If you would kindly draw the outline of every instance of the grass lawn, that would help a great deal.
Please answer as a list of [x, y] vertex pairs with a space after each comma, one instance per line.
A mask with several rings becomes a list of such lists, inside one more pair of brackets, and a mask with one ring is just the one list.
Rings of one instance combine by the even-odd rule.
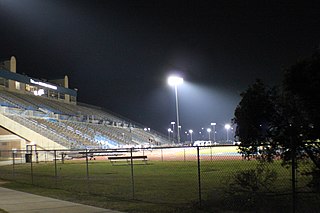
[[[56, 171], [53, 163], [33, 163], [31, 169], [31, 164], [24, 164], [4, 166], [0, 166], [0, 178], [10, 181], [2, 185], [6, 187], [66, 200], [82, 203], [105, 208], [109, 208], [129, 212], [204, 212], [213, 211], [218, 212], [226, 206], [225, 192], [232, 177], [235, 171], [241, 171], [247, 169], [254, 169], [258, 161], [227, 160], [201, 161], [201, 167], [200, 171], [201, 181], [201, 195], [204, 208], [199, 209], [199, 185], [197, 161], [152, 161], [147, 165], [134, 165], [132, 174], [131, 166], [127, 165], [120, 165], [112, 166], [110, 162], [102, 161], [90, 161], [87, 168], [85, 161], [77, 160], [71, 160], [64, 163], [58, 162]], [[281, 194], [290, 192], [291, 182], [290, 170], [281, 166], [279, 161], [270, 165], [278, 174], [278, 178], [274, 184], [275, 185], [274, 192]], [[281, 196], [276, 199], [282, 199], [287, 200], [289, 196]], [[209, 203], [215, 203], [215, 206], [206, 207]], [[300, 183], [302, 188], [306, 183]], [[30, 175], [33, 170], [33, 176]]]

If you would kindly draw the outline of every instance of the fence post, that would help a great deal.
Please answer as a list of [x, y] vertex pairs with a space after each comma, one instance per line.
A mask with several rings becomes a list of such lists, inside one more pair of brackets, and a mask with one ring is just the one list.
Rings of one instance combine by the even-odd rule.
[[56, 163], [57, 159], [56, 154], [56, 150], [54, 150], [54, 159], [55, 173], [55, 183], [57, 189], [57, 161]]
[[291, 154], [292, 165], [291, 172], [292, 178], [291, 176], [292, 182], [292, 212], [294, 213], [296, 208], [296, 149], [294, 141], [292, 137], [292, 135], [290, 138], [292, 147]]
[[163, 163], [163, 151], [161, 147], [161, 160]]
[[33, 170], [33, 163], [32, 150], [31, 151], [31, 163], [30, 161], [31, 169], [31, 180], [33, 186], [34, 183]]
[[131, 164], [131, 173], [132, 189], [132, 198], [135, 199], [135, 189], [134, 178], [134, 174], [133, 161], [133, 157], [132, 159], [133, 155], [133, 148], [130, 148]]
[[88, 151], [87, 148], [85, 153], [86, 153], [85, 157], [86, 155], [86, 174], [87, 184], [87, 188], [88, 192], [90, 192], [89, 185], [89, 173], [88, 158]]
[[13, 178], [15, 174], [15, 151], [12, 151], [12, 156], [13, 162], [12, 166], [13, 164], [12, 173]]
[[200, 166], [200, 159], [199, 146], [197, 146], [197, 159], [198, 175], [198, 181], [199, 197], [199, 204], [201, 208], [202, 197], [201, 199], [201, 181]]

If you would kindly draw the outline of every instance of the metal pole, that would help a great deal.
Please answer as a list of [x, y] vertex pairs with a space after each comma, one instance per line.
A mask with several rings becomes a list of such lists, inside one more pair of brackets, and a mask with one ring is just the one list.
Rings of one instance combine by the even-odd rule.
[[31, 148], [31, 160], [30, 164], [31, 170], [31, 183], [33, 186], [33, 169], [32, 156], [32, 145]]
[[87, 184], [87, 188], [88, 192], [90, 192], [89, 185], [89, 173], [88, 158], [88, 151], [86, 148], [86, 172]]
[[292, 154], [291, 152], [292, 164], [292, 212], [294, 213], [296, 208], [296, 161], [295, 157], [296, 153], [296, 150], [293, 138], [292, 137], [291, 135]]
[[172, 123], [172, 129], [173, 127], [172, 132], [172, 141], [174, 144], [175, 136], [175, 125], [176, 124]]
[[34, 182], [33, 173], [33, 165], [32, 152], [32, 148], [31, 151], [31, 176], [32, 186]]
[[130, 149], [131, 163], [131, 174], [132, 188], [132, 198], [135, 199], [135, 189], [134, 178], [134, 174], [133, 161], [133, 157], [132, 159], [133, 155], [133, 148]]
[[54, 150], [54, 160], [55, 172], [55, 176], [56, 188], [57, 186], [57, 163], [56, 154], [56, 150]]
[[179, 126], [180, 128], [179, 119], [179, 115], [178, 102], [178, 98], [177, 85], [175, 85], [175, 93], [176, 105], [176, 109], [177, 125], [177, 141], [179, 145], [180, 143], [180, 133]]
[[163, 150], [161, 148], [161, 160], [163, 163]]
[[227, 128], [227, 143], [229, 141], [229, 137], [228, 130]]
[[201, 183], [200, 168], [200, 157], [199, 150], [199, 146], [197, 146], [197, 158], [198, 174], [198, 182], [199, 198], [199, 204], [201, 208], [201, 199], [202, 201], [201, 194]]
[[14, 176], [15, 172], [15, 154], [13, 150], [12, 155], [13, 161], [13, 165], [12, 176]]

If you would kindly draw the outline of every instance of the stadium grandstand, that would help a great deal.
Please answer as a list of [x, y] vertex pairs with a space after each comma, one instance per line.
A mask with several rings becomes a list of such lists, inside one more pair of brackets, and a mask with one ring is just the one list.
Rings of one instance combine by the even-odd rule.
[[127, 119], [98, 107], [87, 104], [77, 102], [77, 90], [69, 88], [67, 75], [63, 79], [51, 80], [41, 80], [17, 73], [16, 70], [16, 59], [13, 55], [10, 59], [0, 61], [0, 150], [27, 149], [28, 146], [36, 146], [36, 148], [42, 150], [63, 149], [106, 149], [136, 147], [146, 147], [162, 145], [166, 145], [170, 143], [165, 136], [144, 127]]

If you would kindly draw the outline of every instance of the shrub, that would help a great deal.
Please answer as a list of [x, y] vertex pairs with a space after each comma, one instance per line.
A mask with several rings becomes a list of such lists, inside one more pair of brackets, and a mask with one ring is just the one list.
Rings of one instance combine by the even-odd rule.
[[277, 178], [277, 173], [269, 168], [267, 162], [260, 161], [260, 163], [254, 169], [250, 169], [242, 171], [237, 171], [232, 175], [230, 184], [226, 194], [227, 196], [227, 200], [229, 201], [230, 207], [240, 209], [238, 208], [248, 209], [260, 204], [263, 202], [263, 196], [272, 191], [272, 187], [274, 183]]

